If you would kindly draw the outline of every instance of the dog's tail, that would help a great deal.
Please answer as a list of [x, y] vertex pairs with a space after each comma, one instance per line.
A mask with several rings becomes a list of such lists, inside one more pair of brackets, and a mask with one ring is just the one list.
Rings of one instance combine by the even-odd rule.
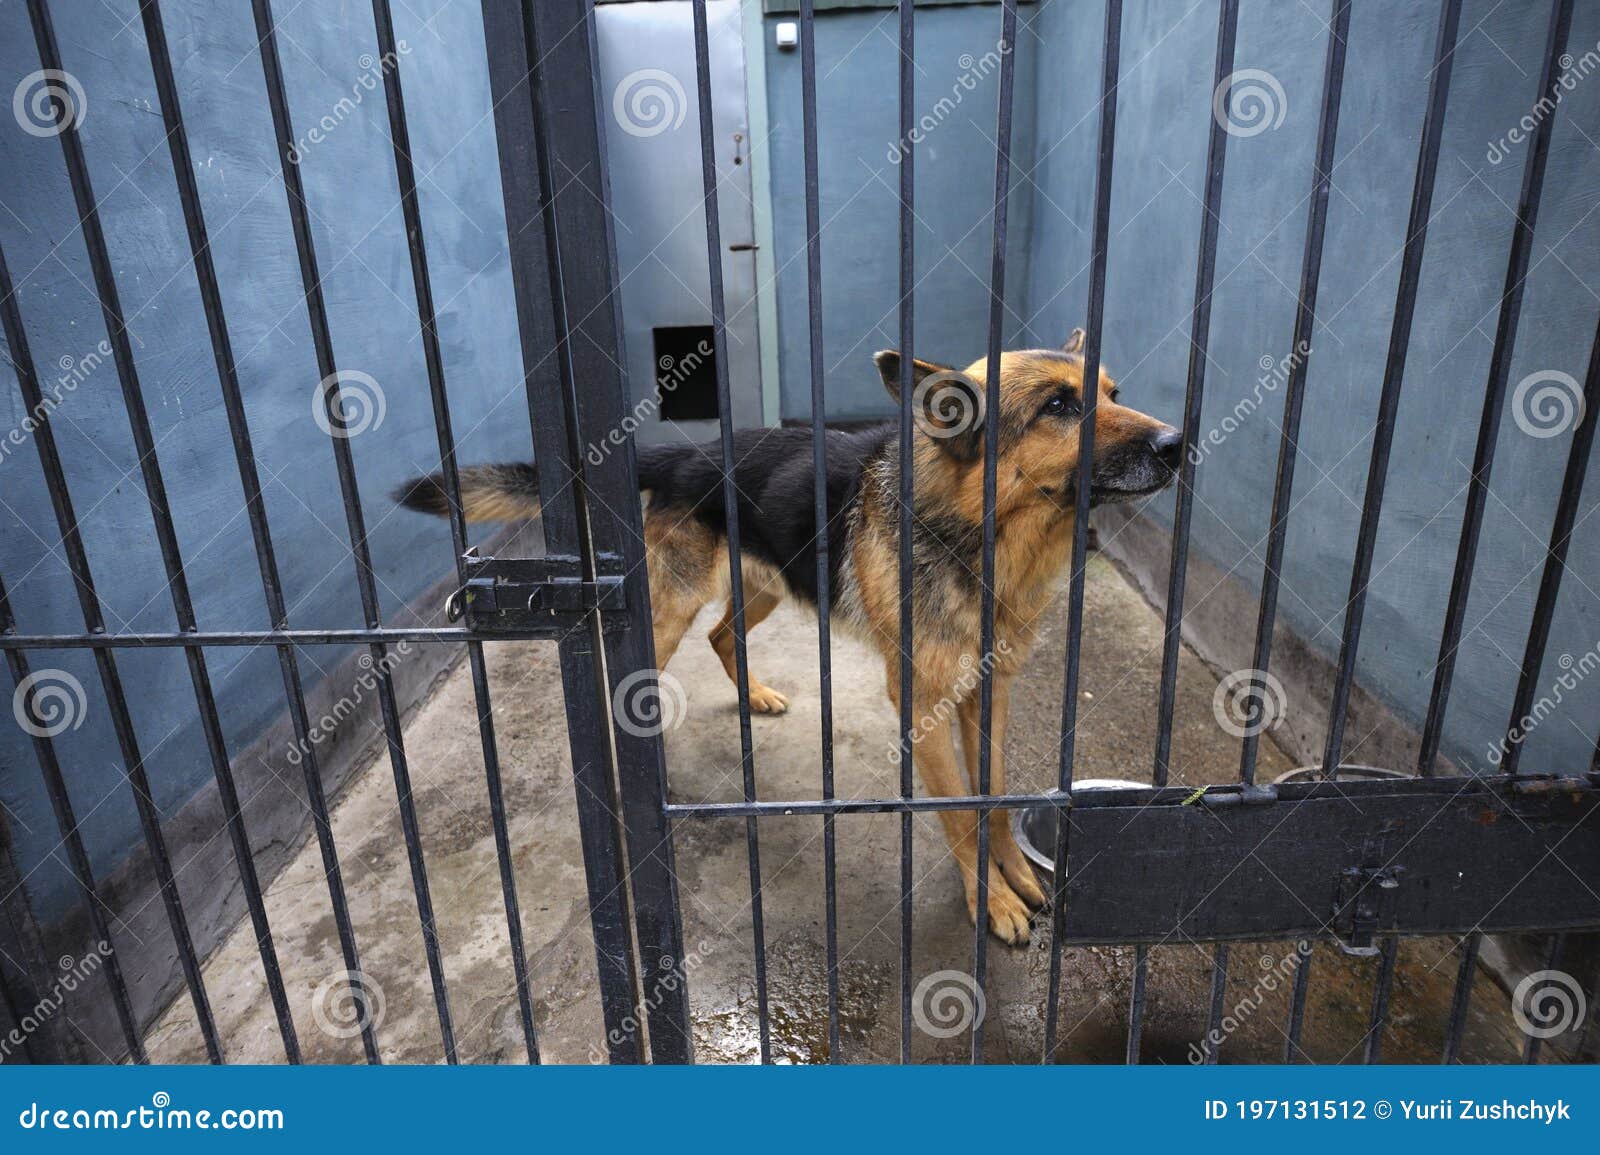
[[[530, 519], [538, 516], [540, 509], [537, 468], [533, 463], [505, 463], [464, 468], [459, 475], [463, 511], [467, 521], [474, 522]], [[439, 516], [449, 516], [449, 504], [442, 474], [436, 473], [416, 478], [401, 485], [392, 494], [396, 502], [410, 509]]]

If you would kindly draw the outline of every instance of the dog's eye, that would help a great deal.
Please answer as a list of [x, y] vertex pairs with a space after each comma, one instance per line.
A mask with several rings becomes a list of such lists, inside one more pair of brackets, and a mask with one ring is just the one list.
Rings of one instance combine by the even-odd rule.
[[1061, 416], [1077, 412], [1077, 405], [1065, 395], [1057, 394], [1045, 402], [1041, 409], [1041, 415], [1054, 416]]

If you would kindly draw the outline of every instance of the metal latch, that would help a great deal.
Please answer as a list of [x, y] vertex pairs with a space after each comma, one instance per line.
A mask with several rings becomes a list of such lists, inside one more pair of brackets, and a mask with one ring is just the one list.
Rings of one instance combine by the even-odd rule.
[[575, 557], [505, 558], [482, 557], [470, 552], [463, 558], [466, 581], [446, 602], [446, 616], [450, 621], [464, 620], [470, 630], [481, 633], [558, 638], [580, 624], [587, 616], [599, 612], [603, 630], [626, 628], [623, 576], [610, 564], [618, 560], [604, 554], [597, 558], [597, 569], [604, 567], [592, 580], [584, 577], [580, 559]]
[[1404, 866], [1352, 867], [1340, 871], [1337, 877], [1334, 910], [1330, 925], [1344, 953], [1360, 957], [1371, 957], [1380, 953], [1374, 939], [1385, 923]]

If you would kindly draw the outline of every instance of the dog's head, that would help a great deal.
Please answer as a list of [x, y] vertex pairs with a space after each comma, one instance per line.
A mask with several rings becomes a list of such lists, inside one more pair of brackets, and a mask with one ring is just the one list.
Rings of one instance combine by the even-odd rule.
[[[1075, 499], [1084, 390], [1083, 333], [1080, 328], [1060, 349], [1008, 351], [1001, 356], [999, 424], [998, 509], [1005, 511], [1040, 502], [1070, 510]], [[1091, 504], [1124, 501], [1158, 491], [1173, 481], [1181, 461], [1182, 439], [1178, 430], [1121, 403], [1118, 387], [1102, 366], [1099, 375], [1094, 435]], [[924, 461], [936, 451], [969, 489], [981, 481], [985, 431], [992, 416], [985, 412], [987, 358], [962, 369], [912, 359], [912, 409]], [[901, 356], [886, 350], [874, 356], [886, 389], [898, 401], [901, 390]]]

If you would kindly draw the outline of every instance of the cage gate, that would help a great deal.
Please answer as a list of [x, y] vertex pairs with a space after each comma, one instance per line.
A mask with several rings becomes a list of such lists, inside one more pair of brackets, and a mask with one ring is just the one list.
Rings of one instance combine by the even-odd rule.
[[[518, 1025], [530, 1060], [540, 1058], [483, 643], [508, 639], [558, 640], [606, 1047], [611, 1062], [688, 1062], [694, 1058], [673, 830], [684, 823], [743, 823], [752, 913], [754, 981], [764, 1062], [771, 1054], [760, 837], [764, 817], [811, 816], [821, 821], [829, 1057], [840, 1058], [837, 820], [877, 813], [900, 817], [900, 1057], [912, 1059], [912, 818], [917, 813], [1040, 809], [1051, 817], [1040, 837], [1063, 865], [1053, 876], [1049, 982], [1041, 1060], [1056, 1059], [1063, 947], [1082, 943], [1136, 946], [1126, 1056], [1139, 1061], [1150, 948], [1175, 939], [1213, 944], [1209, 1039], [1224, 1013], [1230, 942], [1300, 939], [1377, 958], [1367, 1061], [1379, 1060], [1402, 936], [1461, 935], [1459, 967], [1442, 1061], [1458, 1056], [1482, 936], [1600, 930], [1600, 759], [1557, 775], [1519, 769], [1518, 723], [1532, 706], [1600, 413], [1600, 332], [1583, 383], [1586, 412], [1574, 432], [1513, 703], [1501, 774], [1440, 777], [1433, 773], [1478, 550], [1554, 117], [1531, 130], [1438, 663], [1415, 777], [1348, 781], [1341, 778], [1344, 732], [1433, 194], [1462, 0], [1442, 1], [1322, 766], [1305, 782], [1256, 781], [1258, 734], [1246, 734], [1234, 785], [1197, 790], [1168, 784], [1196, 457], [1186, 451], [1177, 484], [1154, 764], [1143, 789], [1072, 790], [1096, 393], [1086, 389], [1071, 562], [1057, 788], [1036, 794], [991, 794], [989, 742], [979, 746], [977, 793], [957, 798], [914, 795], [912, 471], [899, 475], [899, 787], [898, 795], [840, 799], [834, 789], [814, 0], [800, 0], [809, 357], [821, 654], [821, 789], [817, 798], [764, 799], [757, 794], [741, 565], [730, 565], [743, 800], [731, 803], [669, 802], [661, 735], [615, 724], [614, 703], [655, 661], [637, 468], [631, 437], [599, 464], [581, 451], [625, 425], [627, 398], [593, 11], [585, 0], [482, 0], [488, 68], [518, 328], [542, 502], [546, 555], [484, 557], [469, 548], [399, 69], [383, 78], [459, 587], [441, 628], [385, 627], [375, 584], [350, 441], [331, 437], [365, 625], [359, 629], [299, 629], [289, 621], [158, 0], [140, 0], [141, 17], [272, 625], [267, 630], [207, 630], [196, 619], [88, 167], [65, 102], [54, 115], [149, 499], [178, 629], [138, 634], [108, 633], [30, 350], [23, 315], [0, 251], [0, 314], [26, 408], [41, 413], [36, 439], [84, 629], [71, 635], [20, 631], [0, 586], [0, 646], [19, 688], [30, 678], [30, 650], [90, 649], [208, 1055], [225, 1058], [127, 703], [118, 650], [160, 646], [184, 650], [286, 1058], [301, 1056], [206, 664], [206, 648], [274, 648], [297, 738], [309, 727], [297, 652], [307, 646], [366, 646], [376, 670], [390, 760], [444, 1055], [456, 1061], [452, 1014], [385, 648], [403, 641], [467, 649], [519, 1005]], [[343, 421], [338, 359], [326, 309], [270, 0], [251, 0], [328, 422]], [[1332, 0], [1293, 347], [1308, 349], [1315, 320], [1352, 0]], [[707, 249], [722, 463], [734, 459], [706, 1], [692, 0]], [[1100, 361], [1123, 17], [1121, 0], [1107, 0], [1099, 82], [1099, 119], [1084, 376], [1094, 380]], [[1191, 452], [1200, 432], [1228, 133], [1211, 118], [1182, 434]], [[1252, 669], [1269, 666], [1308, 359], [1290, 365]], [[987, 335], [987, 410], [998, 413], [1015, 59], [1002, 53], [994, 169], [994, 218]], [[900, 449], [910, 460], [912, 435], [915, 180], [911, 145], [899, 168]], [[67, 790], [67, 774], [49, 736], [32, 740], [87, 916], [100, 939], [116, 943]], [[343, 959], [352, 982], [362, 973], [317, 759], [304, 764], [308, 800]], [[982, 651], [994, 646], [998, 422], [984, 424]], [[914, 141], [914, 2], [898, 0], [900, 133]], [[114, 949], [104, 962], [127, 1055], [146, 1060], [142, 1029]], [[1554, 0], [1538, 77], [1547, 92], [1562, 70], [1574, 0]], [[1214, 76], [1221, 86], [1234, 71], [1238, 0], [1220, 0]], [[1285, 1026], [1287, 1062], [1300, 1059], [1310, 967], [1302, 965]], [[41, 64], [61, 68], [48, 0], [27, 0]], [[731, 468], [721, 469], [731, 559], [740, 557], [739, 507]], [[17, 1006], [28, 1002], [40, 976], [9, 963], [1, 975]], [[373, 0], [378, 50], [396, 48], [388, 0]], [[994, 709], [992, 668], [981, 670], [979, 734], [989, 735]], [[989, 822], [978, 821], [978, 910], [988, 882]], [[984, 918], [973, 936], [973, 979], [986, 980], [988, 937]], [[1017, 37], [1017, 0], [1002, 0], [1000, 42]], [[362, 1024], [365, 1055], [379, 1061], [371, 1023]], [[973, 1026], [971, 1058], [981, 1061], [982, 1020]], [[567, 178], [592, 173], [601, 195]]]

